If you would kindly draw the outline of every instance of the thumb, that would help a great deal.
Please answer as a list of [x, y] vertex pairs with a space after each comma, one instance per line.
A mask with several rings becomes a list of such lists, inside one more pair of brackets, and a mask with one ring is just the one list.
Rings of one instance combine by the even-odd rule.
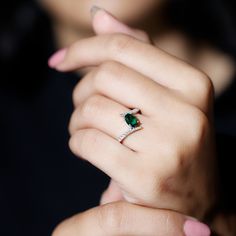
[[162, 209], [157, 209], [149, 208], [124, 202], [116, 202], [93, 208], [82, 213], [74, 216], [61, 223], [53, 232], [53, 236], [76, 236], [80, 235], [87, 236], [97, 236], [124, 235], [167, 236], [165, 235], [174, 236], [180, 236], [184, 235], [189, 236], [210, 236], [211, 232], [208, 226], [200, 222], [191, 220], [187, 217], [176, 212]]
[[137, 39], [147, 43], [151, 43], [151, 41], [149, 37], [146, 32], [143, 31], [138, 29], [134, 29], [121, 22], [115, 17], [109, 13], [104, 9], [100, 8], [94, 5], [91, 9], [92, 21], [92, 25], [94, 30], [96, 34], [104, 34], [119, 33], [123, 33], [132, 36]]

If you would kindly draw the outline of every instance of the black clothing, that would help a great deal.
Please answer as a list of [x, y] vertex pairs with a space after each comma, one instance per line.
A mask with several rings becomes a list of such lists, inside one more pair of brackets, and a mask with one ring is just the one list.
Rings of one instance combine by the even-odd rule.
[[[25, 40], [25, 44], [14, 62], [9, 65], [1, 65], [2, 73], [0, 91], [0, 159], [0, 236], [42, 236], [50, 235], [53, 229], [60, 221], [72, 215], [97, 205], [102, 192], [108, 184], [108, 178], [101, 172], [84, 161], [80, 160], [71, 153], [68, 146], [69, 135], [67, 129], [70, 116], [73, 112], [72, 97], [73, 88], [80, 78], [74, 74], [68, 73], [63, 74], [47, 68], [47, 60], [54, 50], [50, 31], [40, 28]], [[42, 35], [48, 35], [44, 39]]]

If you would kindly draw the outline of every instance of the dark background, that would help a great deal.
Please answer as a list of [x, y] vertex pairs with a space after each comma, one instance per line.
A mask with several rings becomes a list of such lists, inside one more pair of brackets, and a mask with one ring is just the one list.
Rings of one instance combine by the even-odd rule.
[[[0, 161], [0, 235], [9, 236], [36, 236], [49, 235], [54, 227], [62, 220], [76, 213], [97, 205], [101, 194], [108, 182], [108, 178], [95, 168], [73, 156], [68, 147], [68, 136], [67, 127], [73, 108], [71, 98], [72, 89], [81, 78], [69, 73], [61, 74], [48, 68], [47, 59], [55, 51], [49, 18], [39, 9], [34, 1], [16, 0], [18, 1], [2, 1], [0, 11], [1, 20], [0, 25]], [[202, 40], [209, 42], [219, 49], [228, 53], [234, 58], [236, 57], [236, 31], [235, 4], [233, 0], [171, 0], [171, 4], [168, 10], [171, 24], [187, 33], [197, 43]], [[232, 186], [235, 179], [236, 112], [235, 79], [232, 84], [218, 99], [215, 104], [215, 115], [218, 155], [221, 184], [221, 201], [218, 207], [226, 212], [235, 212], [235, 201], [236, 197]]]

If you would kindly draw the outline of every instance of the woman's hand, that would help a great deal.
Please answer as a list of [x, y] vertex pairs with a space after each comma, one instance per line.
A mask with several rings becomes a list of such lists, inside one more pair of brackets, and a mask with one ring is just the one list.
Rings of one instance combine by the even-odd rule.
[[[213, 86], [210, 80], [205, 74], [179, 59], [164, 52], [149, 43], [147, 35], [140, 31], [131, 29], [117, 21], [103, 11], [98, 11], [93, 18], [93, 26], [98, 36], [78, 41], [70, 47], [59, 52], [49, 61], [50, 65], [60, 71], [69, 71], [91, 66], [97, 66], [85, 75], [74, 91], [74, 100], [75, 110], [71, 118], [70, 127], [71, 138], [70, 143], [71, 150], [78, 156], [82, 157], [109, 175], [114, 180], [113, 185], [120, 196], [131, 202], [153, 207], [173, 210], [202, 219], [215, 202], [215, 160], [212, 121]], [[127, 128], [119, 114], [125, 112], [130, 108], [138, 107], [142, 113], [136, 115], [144, 128], [128, 136], [121, 145], [116, 139]], [[115, 33], [116, 27], [110, 27], [115, 24], [121, 33]]]
[[123, 202], [116, 202], [97, 207], [80, 214], [76, 215], [65, 221], [56, 228], [52, 236], [118, 236], [122, 235], [149, 236], [202, 236], [210, 236], [210, 230], [206, 225], [180, 214], [172, 211], [148, 208]]

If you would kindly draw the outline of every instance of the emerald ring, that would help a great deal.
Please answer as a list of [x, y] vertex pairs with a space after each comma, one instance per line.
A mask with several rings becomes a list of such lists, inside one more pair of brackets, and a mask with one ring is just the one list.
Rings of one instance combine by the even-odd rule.
[[140, 111], [138, 108], [134, 108], [134, 109], [128, 111], [121, 114], [119, 115], [121, 116], [125, 119], [124, 120], [128, 127], [128, 130], [126, 131], [117, 138], [118, 141], [121, 142], [129, 135], [134, 132], [143, 128], [140, 125], [140, 123], [136, 116], [133, 115], [137, 113]]

